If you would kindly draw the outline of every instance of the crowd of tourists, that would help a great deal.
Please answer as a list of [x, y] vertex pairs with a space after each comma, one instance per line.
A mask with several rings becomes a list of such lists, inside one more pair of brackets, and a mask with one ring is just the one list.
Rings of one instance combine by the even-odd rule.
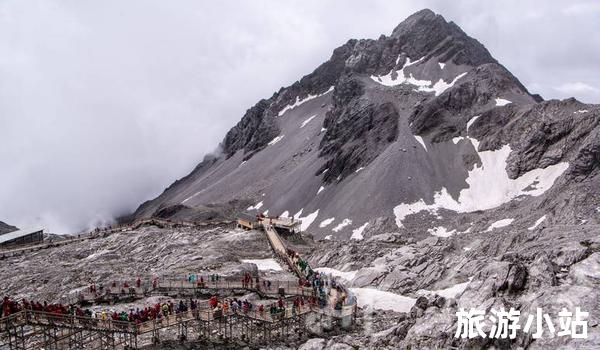
[[129, 311], [99, 310], [84, 308], [74, 305], [67, 305], [59, 303], [50, 304], [46, 302], [42, 302], [29, 301], [23, 298], [20, 302], [5, 295], [0, 306], [0, 318], [12, 315], [24, 310], [43, 312], [53, 316], [74, 316], [95, 318], [104, 321], [108, 320], [140, 323], [156, 319], [157, 320], [173, 315], [177, 315], [190, 310], [193, 312], [198, 309], [199, 301], [191, 299], [188, 301], [181, 300], [176, 304], [172, 301], [159, 303], [143, 308], [130, 309]]
[[341, 310], [344, 305], [352, 305], [356, 303], [355, 297], [346, 290], [343, 285], [337, 283], [335, 279], [331, 278], [327, 275], [313, 270], [306, 260], [302, 259], [298, 253], [288, 248], [286, 252], [289, 258], [296, 267], [300, 273], [299, 281], [299, 285], [304, 287], [311, 288], [314, 296], [316, 296], [319, 307], [323, 308], [328, 305], [332, 305], [334, 309]]
[[139, 324], [149, 321], [155, 320], [159, 322], [164, 318], [190, 311], [196, 315], [200, 309], [213, 312], [213, 317], [224, 315], [253, 313], [264, 318], [268, 315], [273, 318], [285, 315], [287, 310], [293, 315], [297, 314], [306, 308], [315, 306], [318, 300], [313, 297], [297, 297], [289, 299], [279, 298], [278, 300], [267, 303], [254, 302], [235, 298], [220, 299], [215, 295], [210, 298], [205, 306], [201, 307], [199, 301], [194, 299], [182, 300], [178, 302], [168, 301], [141, 308], [133, 308], [128, 311], [103, 310], [84, 308], [74, 305], [68, 305], [57, 303], [37, 302], [24, 299], [20, 301], [5, 296], [0, 306], [0, 318], [9, 316], [24, 310], [43, 312], [47, 313], [51, 316], [73, 316], [93, 318], [102, 321], [119, 321]]
[[218, 315], [220, 314], [227, 315], [238, 313], [245, 314], [254, 313], [254, 315], [264, 318], [268, 315], [272, 318], [280, 317], [286, 315], [286, 309], [293, 315], [299, 314], [303, 310], [309, 307], [316, 305], [316, 299], [313, 297], [302, 297], [298, 296], [291, 299], [285, 299], [281, 297], [276, 301], [268, 303], [255, 302], [233, 298], [225, 298], [221, 300], [216, 296], [212, 296], [209, 300], [209, 306], [211, 311]]

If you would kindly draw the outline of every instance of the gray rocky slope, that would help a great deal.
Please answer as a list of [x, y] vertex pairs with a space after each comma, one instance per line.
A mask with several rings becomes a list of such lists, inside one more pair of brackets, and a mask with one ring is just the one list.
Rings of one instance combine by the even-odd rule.
[[[449, 209], [445, 214], [460, 222], [471, 213], [510, 205], [519, 207], [511, 217], [528, 227], [547, 212], [546, 223], [576, 224], [582, 219], [593, 224], [599, 206], [596, 186], [600, 153], [598, 106], [583, 104], [573, 99], [545, 101], [532, 94], [478, 42], [465, 34], [459, 27], [426, 9], [411, 16], [394, 29], [391, 36], [382, 36], [376, 40], [351, 40], [334, 51], [332, 57], [310, 74], [250, 108], [239, 123], [230, 130], [221, 144], [222, 154], [207, 157], [187, 176], [175, 182], [158, 197], [141, 205], [133, 217], [206, 218], [228, 216], [250, 207], [276, 215], [284, 213], [304, 217], [309, 231], [319, 237], [349, 238], [354, 230], [378, 219], [388, 222], [388, 228], [418, 235], [440, 225], [412, 225], [417, 202]], [[530, 194], [533, 199], [514, 203], [515, 198]], [[334, 218], [330, 225], [321, 228], [323, 220]], [[495, 193], [491, 197], [486, 193], [493, 186]], [[439, 193], [446, 204], [434, 199]], [[459, 227], [446, 223], [448, 231]]]
[[[386, 329], [364, 330], [350, 337], [313, 341], [308, 348], [356, 346], [371, 348], [569, 348], [592, 349], [600, 347], [598, 320], [600, 312], [600, 175], [600, 108], [573, 99], [544, 101], [531, 93], [478, 42], [428, 9], [410, 16], [389, 35], [375, 40], [351, 40], [334, 51], [332, 57], [310, 74], [250, 108], [221, 144], [222, 154], [206, 157], [191, 174], [169, 186], [160, 196], [140, 206], [133, 217], [207, 218], [231, 215], [238, 210], [267, 211], [269, 215], [290, 214], [303, 219], [304, 228], [317, 239], [310, 256], [312, 265], [332, 268], [351, 274], [347, 282], [354, 288], [372, 287], [416, 298], [425, 292], [426, 296], [406, 314], [384, 315], [373, 313], [373, 320], [392, 320]], [[515, 340], [454, 339], [457, 309], [475, 307], [488, 310], [502, 306], [520, 309], [523, 318], [541, 307], [554, 317], [563, 307], [572, 311], [577, 305], [590, 313], [588, 339], [573, 340], [569, 337], [545, 337], [537, 340], [522, 331]], [[444, 291], [444, 301], [425, 291]]]

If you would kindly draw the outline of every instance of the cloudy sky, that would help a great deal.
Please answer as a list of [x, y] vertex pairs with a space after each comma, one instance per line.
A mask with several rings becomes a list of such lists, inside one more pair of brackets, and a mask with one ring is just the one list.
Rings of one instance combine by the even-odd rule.
[[187, 174], [207, 152], [213, 151], [228, 129], [238, 121], [248, 107], [313, 70], [330, 56], [333, 49], [351, 38], [377, 38], [381, 33], [389, 34], [398, 23], [412, 13], [427, 6], [457, 23], [469, 34], [480, 41], [531, 90], [548, 99], [574, 96], [585, 102], [600, 103], [600, 3], [596, 1], [387, 1], [195, 1], [168, 1], [0, 0], [0, 220], [22, 227], [42, 225], [53, 232], [69, 233], [98, 224], [131, 210], [156, 195], [176, 179]]

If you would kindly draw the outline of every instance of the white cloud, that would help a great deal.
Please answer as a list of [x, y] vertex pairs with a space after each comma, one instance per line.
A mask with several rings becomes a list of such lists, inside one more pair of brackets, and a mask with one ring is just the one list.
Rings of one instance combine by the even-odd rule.
[[[143, 201], [158, 194], [177, 178], [186, 175], [206, 153], [213, 150], [230, 127], [236, 123], [250, 106], [310, 72], [330, 57], [333, 49], [351, 38], [376, 38], [382, 33], [389, 34], [398, 23], [415, 11], [428, 7], [455, 22], [490, 49], [493, 55], [520, 79], [538, 82], [542, 96], [563, 98], [573, 95], [587, 102], [598, 102], [600, 91], [585, 89], [568, 93], [552, 88], [566, 81], [586, 81], [589, 86], [600, 86], [598, 78], [600, 46], [589, 44], [590, 34], [596, 32], [597, 22], [563, 14], [564, 2], [535, 0], [491, 3], [471, 0], [460, 0], [450, 3], [433, 0], [396, 2], [388, 1], [271, 2], [268, 6], [257, 5], [255, 1], [215, 2], [114, 1], [4, 0], [0, 4], [0, 125], [2, 136], [0, 151], [0, 220], [21, 226], [41, 225], [58, 232], [70, 232], [109, 220], [116, 215], [132, 210]], [[593, 2], [588, 1], [567, 11], [598, 15]], [[525, 14], [544, 13], [534, 18]]]
[[596, 93], [600, 92], [598, 88], [583, 82], [570, 82], [561, 85], [555, 88], [557, 90], [566, 94], [570, 94], [591, 93]]
[[600, 3], [596, 1], [586, 1], [588, 2], [583, 2], [567, 5], [562, 12], [568, 15], [591, 15], [600, 13]]

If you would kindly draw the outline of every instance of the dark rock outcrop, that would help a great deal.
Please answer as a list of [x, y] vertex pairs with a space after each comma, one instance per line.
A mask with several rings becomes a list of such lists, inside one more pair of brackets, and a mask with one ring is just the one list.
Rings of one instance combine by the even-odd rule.
[[0, 235], [3, 234], [18, 230], [18, 228], [14, 226], [5, 223], [1, 221], [0, 222]]
[[350, 78], [343, 78], [336, 86], [333, 97], [333, 109], [327, 113], [323, 126], [327, 130], [320, 144], [320, 156], [327, 158], [327, 162], [318, 170], [318, 175], [328, 169], [323, 175], [324, 183], [330, 183], [341, 179], [355, 171], [362, 165], [366, 165], [381, 153], [386, 146], [397, 138], [398, 120], [399, 116], [393, 104], [387, 102], [378, 104], [362, 98], [363, 88], [359, 80]]

